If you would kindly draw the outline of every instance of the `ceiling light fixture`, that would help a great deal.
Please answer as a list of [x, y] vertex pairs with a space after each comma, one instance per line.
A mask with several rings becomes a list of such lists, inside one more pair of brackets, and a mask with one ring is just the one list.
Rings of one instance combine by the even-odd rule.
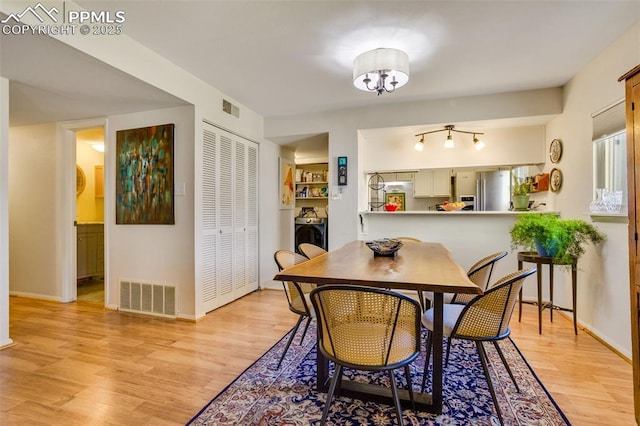
[[353, 78], [354, 86], [360, 90], [376, 92], [379, 95], [386, 91], [390, 93], [406, 84], [409, 78], [409, 62], [408, 55], [401, 50], [388, 48], [379, 48], [361, 54], [355, 58], [353, 65]]
[[[487, 145], [476, 136], [485, 134], [484, 133], [478, 132], [473, 132], [460, 130], [456, 130], [454, 125], [445, 125], [444, 128], [436, 130], [420, 133], [415, 135], [416, 137], [420, 136], [421, 137], [420, 141], [415, 144], [414, 148], [418, 151], [422, 151], [424, 148], [424, 135], [440, 132], [447, 131], [448, 133], [444, 145], [445, 148], [454, 148], [454, 142], [452, 137], [451, 132], [455, 132], [469, 134], [473, 135], [473, 140], [474, 146], [477, 150], [481, 150]], [[419, 148], [418, 145], [422, 145]]]
[[105, 150], [104, 143], [91, 143], [91, 147], [95, 150], [99, 152], [104, 152]]

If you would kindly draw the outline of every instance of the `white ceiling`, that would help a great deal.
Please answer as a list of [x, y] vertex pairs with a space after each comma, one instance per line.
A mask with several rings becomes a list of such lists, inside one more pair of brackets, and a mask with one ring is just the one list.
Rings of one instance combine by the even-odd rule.
[[[371, 105], [504, 92], [561, 86], [640, 18], [640, 1], [331, 1], [76, 1], [89, 10], [126, 11], [125, 34], [140, 42], [264, 117]], [[0, 73], [11, 80], [10, 114], [12, 125], [75, 119], [181, 104], [179, 99], [48, 38], [1, 35], [0, 40]], [[359, 53], [378, 47], [394, 47], [406, 51], [410, 57], [411, 76], [408, 84], [394, 93], [379, 96], [354, 89], [352, 82], [352, 61]]]

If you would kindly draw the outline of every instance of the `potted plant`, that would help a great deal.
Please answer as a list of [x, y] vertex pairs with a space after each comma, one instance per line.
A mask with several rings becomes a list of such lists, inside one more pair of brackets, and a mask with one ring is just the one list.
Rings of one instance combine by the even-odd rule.
[[554, 262], [560, 264], [568, 264], [582, 255], [585, 250], [584, 243], [598, 244], [606, 238], [592, 225], [582, 220], [576, 219], [561, 219], [558, 215], [550, 214], [526, 213], [519, 216], [510, 231], [512, 250], [519, 246], [533, 251], [537, 251], [541, 256], [554, 258]]
[[512, 173], [512, 185], [511, 190], [513, 206], [514, 210], [528, 210], [528, 207], [531, 189], [531, 182], [527, 179], [518, 177]]

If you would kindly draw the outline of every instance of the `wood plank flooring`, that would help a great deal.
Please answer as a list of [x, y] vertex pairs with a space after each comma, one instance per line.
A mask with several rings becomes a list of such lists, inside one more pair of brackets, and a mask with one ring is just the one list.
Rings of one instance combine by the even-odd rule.
[[[17, 344], [0, 352], [0, 425], [44, 424], [57, 425], [117, 424], [122, 425], [169, 425], [184, 424], [212, 398], [277, 341], [292, 327], [297, 317], [288, 311], [284, 295], [281, 291], [267, 290], [253, 293], [211, 313], [203, 320], [193, 323], [104, 310], [100, 304], [80, 303], [62, 304], [15, 297], [10, 298], [11, 337]], [[545, 322], [542, 336], [538, 335], [535, 306], [525, 305], [522, 324], [514, 317], [512, 325], [514, 339], [542, 381], [574, 425], [633, 425], [632, 384], [631, 366], [583, 331], [574, 337], [571, 322], [559, 315], [553, 324]]]

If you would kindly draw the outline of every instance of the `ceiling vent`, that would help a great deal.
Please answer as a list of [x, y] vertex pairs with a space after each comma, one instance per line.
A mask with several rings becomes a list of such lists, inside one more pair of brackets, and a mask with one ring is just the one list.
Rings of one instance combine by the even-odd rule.
[[239, 112], [239, 107], [233, 104], [227, 100], [223, 99], [222, 107], [223, 111], [237, 118], [239, 118], [240, 110]]

